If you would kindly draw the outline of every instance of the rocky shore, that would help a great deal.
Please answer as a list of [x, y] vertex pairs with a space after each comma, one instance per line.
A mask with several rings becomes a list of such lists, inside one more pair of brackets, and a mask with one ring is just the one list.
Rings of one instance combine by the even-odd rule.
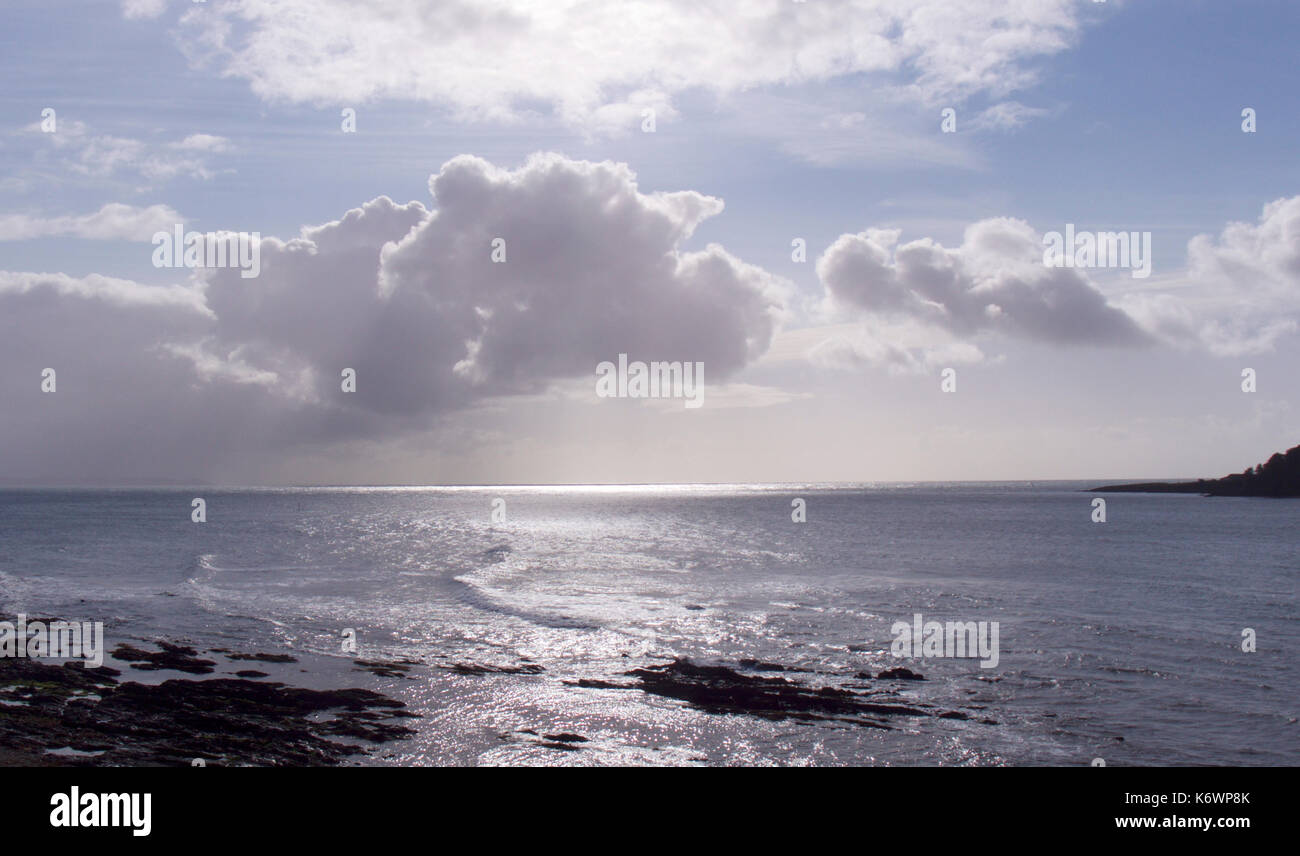
[[872, 682], [844, 686], [819, 686], [787, 678], [750, 674], [742, 669], [768, 673], [797, 671], [780, 665], [749, 661], [740, 670], [724, 665], [703, 665], [680, 657], [664, 665], [633, 669], [624, 674], [634, 682], [615, 682], [586, 679], [573, 682], [576, 687], [635, 690], [682, 701], [708, 713], [753, 716], [774, 720], [833, 721], [865, 727], [890, 729], [890, 717], [936, 717], [944, 719], [974, 720], [984, 724], [998, 724], [963, 711], [939, 709], [922, 702], [904, 701], [890, 682], [924, 680], [923, 676], [902, 668], [886, 670], [874, 677], [867, 673], [858, 673], [855, 680]]
[[[235, 677], [169, 678], [155, 684], [126, 680], [123, 670], [106, 665], [93, 669], [76, 660], [64, 663], [24, 658], [0, 658], [0, 766], [152, 766], [195, 765], [312, 766], [344, 764], [374, 747], [415, 733], [403, 722], [412, 716], [401, 702], [369, 689], [308, 689], [260, 679], [266, 672], [242, 668]], [[201, 653], [188, 646], [162, 641], [154, 651], [123, 643], [112, 652], [114, 660], [140, 672], [172, 671], [195, 675], [212, 674], [220, 657], [236, 662], [278, 663], [295, 662], [289, 654], [245, 654], [218, 648]]]
[[[361, 762], [377, 747], [415, 735], [404, 703], [371, 689], [309, 689], [288, 683], [302, 664], [286, 653], [245, 653], [217, 647], [204, 650], [161, 639], [151, 645], [121, 643], [111, 653], [111, 664], [92, 669], [82, 663], [0, 657], [0, 766], [173, 766], [180, 765], [327, 766]], [[708, 714], [889, 730], [921, 718], [968, 721], [973, 725], [998, 725], [977, 706], [954, 710], [927, 703], [913, 691], [926, 677], [901, 666], [878, 671], [822, 672], [750, 658], [730, 663], [702, 663], [681, 657], [628, 669], [609, 679], [561, 679], [569, 686], [588, 690], [637, 692], [669, 699]], [[537, 726], [500, 734], [500, 740], [569, 754], [611, 748], [572, 724], [566, 728]], [[432, 671], [475, 680], [546, 680], [546, 669], [525, 659], [515, 663], [442, 662]], [[412, 679], [429, 667], [415, 661], [358, 659], [338, 664], [385, 679]], [[254, 664], [277, 672], [278, 681], [259, 669], [243, 668]], [[140, 673], [140, 680], [129, 680], [129, 669]]]

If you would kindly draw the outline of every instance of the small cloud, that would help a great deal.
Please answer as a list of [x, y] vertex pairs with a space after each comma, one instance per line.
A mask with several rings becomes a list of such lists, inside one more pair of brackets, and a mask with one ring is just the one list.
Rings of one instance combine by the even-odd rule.
[[1032, 119], [1052, 115], [1057, 111], [1045, 108], [1029, 107], [1017, 101], [1008, 101], [993, 105], [977, 114], [966, 126], [972, 130], [1003, 132], [1008, 132], [1021, 128]]
[[219, 380], [239, 384], [252, 384], [270, 388], [276, 386], [280, 379], [275, 372], [256, 368], [242, 359], [238, 347], [223, 356], [209, 351], [206, 343], [179, 344], [168, 343], [159, 346], [160, 350], [168, 354], [188, 360], [192, 365], [197, 376], [206, 383]]
[[122, 0], [122, 9], [123, 17], [129, 19], [151, 19], [159, 17], [165, 10], [168, 0]]
[[24, 126], [22, 131], [34, 139], [43, 139], [63, 157], [66, 169], [84, 176], [103, 178], [133, 175], [152, 185], [180, 177], [189, 177], [207, 180], [218, 174], [209, 164], [209, 157], [228, 151], [231, 147], [227, 138], [205, 134], [194, 134], [174, 142], [155, 142], [109, 134], [93, 134], [84, 123], [60, 118], [57, 133], [42, 133], [39, 122]]
[[200, 133], [191, 135], [180, 141], [170, 144], [170, 148], [189, 151], [224, 152], [231, 149], [230, 141], [224, 137]]
[[948, 342], [929, 345], [912, 345], [891, 336], [899, 331], [867, 326], [854, 335], [838, 334], [824, 340], [812, 348], [807, 355], [810, 362], [823, 368], [846, 370], [858, 370], [866, 367], [887, 369], [891, 374], [926, 374], [943, 367], [981, 363], [986, 359], [982, 350], [973, 344], [961, 342]]
[[62, 236], [98, 240], [149, 241], [154, 233], [172, 229], [175, 224], [185, 222], [180, 214], [168, 206], [159, 204], [143, 208], [120, 203], [109, 203], [93, 214], [50, 217], [19, 215], [0, 216], [0, 241], [15, 241]]

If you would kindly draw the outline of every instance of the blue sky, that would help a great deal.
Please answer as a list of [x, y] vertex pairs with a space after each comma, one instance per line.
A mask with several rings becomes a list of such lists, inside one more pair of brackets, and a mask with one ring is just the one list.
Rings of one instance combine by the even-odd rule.
[[[581, 31], [588, 20], [561, 3], [552, 22], [504, 0], [464, 5], [444, 14], [399, 2], [264, 6], [257, 0], [10, 3], [5, 12], [0, 142], [0, 305], [31, 337], [5, 366], [58, 359], [30, 352], [42, 325], [85, 323], [82, 302], [119, 301], [124, 365], [136, 372], [184, 352], [193, 363], [181, 416], [156, 399], [67, 402], [76, 418], [121, 427], [74, 465], [62, 461], [39, 414], [11, 426], [8, 446], [29, 452], [16, 480], [484, 481], [813, 480], [1212, 475], [1241, 468], [1294, 443], [1296, 331], [1284, 326], [1300, 314], [1300, 230], [1286, 205], [1268, 219], [1263, 206], [1300, 195], [1300, 100], [1294, 46], [1300, 10], [1293, 2], [1184, 0], [1010, 3], [999, 17], [979, 3], [901, 4], [912, 13], [880, 24], [876, 0], [756, 4], [742, 21], [709, 4], [648, 3], [600, 7], [604, 34], [617, 22], [637, 53]], [[717, 407], [693, 422], [648, 402], [592, 402], [587, 358], [620, 345], [598, 305], [587, 320], [591, 347], [510, 355], [508, 364], [481, 365], [472, 392], [409, 368], [427, 399], [393, 417], [382, 405], [398, 392], [347, 404], [329, 398], [336, 367], [293, 345], [293, 318], [226, 325], [263, 301], [214, 274], [153, 267], [148, 233], [89, 238], [55, 220], [89, 216], [108, 204], [183, 219], [188, 227], [292, 238], [381, 196], [436, 209], [428, 181], [457, 155], [472, 155], [515, 176], [499, 188], [506, 208], [530, 202], [528, 156], [553, 151], [568, 165], [611, 160], [635, 173], [639, 194], [694, 192], [726, 203], [661, 250], [674, 257], [721, 245], [744, 288], [726, 301], [780, 293], [770, 322], [711, 305], [701, 311], [739, 340], [702, 333], [699, 350], [719, 364]], [[987, 248], [962, 244], [968, 226], [1017, 220], [1035, 234], [1064, 229], [1152, 232], [1153, 277], [1135, 281], [1126, 270], [1088, 270], [1058, 287], [1099, 307], [1099, 327], [1068, 334], [1048, 303], [1003, 304], [990, 324], [950, 301], [936, 316], [928, 285], [889, 266], [878, 283], [826, 278], [832, 260], [853, 271], [889, 242], [840, 240], [874, 229], [900, 229], [896, 244], [935, 242], [971, 294], [996, 285], [1013, 300], [1025, 277], [985, 255], [1017, 237], [1016, 227], [992, 226]], [[184, 433], [237, 405], [254, 414], [242, 441], [216, 426], [202, 452], [157, 457], [129, 427], [143, 421]], [[128, 308], [155, 300], [153, 288], [188, 289], [215, 319], [144, 319]], [[675, 283], [629, 284], [628, 302], [670, 319]], [[436, 302], [449, 279], [469, 273], [429, 258], [434, 275], [402, 281]], [[539, 349], [563, 334], [543, 325], [572, 317], [574, 304], [562, 299], [530, 324]], [[696, 41], [637, 18], [640, 9], [718, 37]], [[1142, 331], [1143, 345], [1116, 347], [1103, 312]], [[133, 283], [131, 297], [110, 299], [84, 283], [96, 275]], [[477, 235], [493, 223], [431, 223], [424, 248], [442, 247], [437, 228]], [[631, 343], [683, 345], [680, 331], [632, 330]], [[957, 395], [939, 394], [938, 372], [957, 354]], [[299, 287], [273, 269], [254, 281], [270, 292]], [[1237, 378], [1246, 365], [1261, 373], [1260, 392], [1242, 393]], [[284, 425], [333, 425], [304, 443]], [[642, 104], [656, 105], [656, 132], [641, 133]], [[55, 108], [61, 131], [39, 131], [43, 108]], [[357, 133], [340, 131], [341, 108], [357, 110]], [[957, 133], [940, 132], [942, 108], [957, 110]], [[1258, 133], [1242, 133], [1242, 108], [1257, 110]], [[790, 241], [807, 239], [808, 262], [791, 261]], [[618, 268], [613, 256], [592, 257], [582, 271]], [[567, 166], [574, 182], [599, 181], [585, 166]], [[1189, 258], [1188, 241], [1207, 234], [1205, 254]], [[183, 361], [153, 382], [181, 383]], [[1000, 128], [990, 118], [1003, 108], [1020, 119]], [[907, 307], [881, 297], [897, 283]], [[409, 357], [476, 360], [447, 351]], [[540, 306], [552, 285], [531, 279]], [[47, 275], [62, 274], [81, 285], [52, 285]], [[822, 437], [810, 450], [784, 439]], [[341, 280], [329, 289], [380, 288]], [[445, 58], [470, 43], [463, 62]]]

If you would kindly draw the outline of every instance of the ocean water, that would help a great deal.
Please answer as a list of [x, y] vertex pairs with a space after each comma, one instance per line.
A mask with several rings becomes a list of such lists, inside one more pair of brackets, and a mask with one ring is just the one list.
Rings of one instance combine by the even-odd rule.
[[[1295, 605], [1300, 559], [1300, 501], [1110, 494], [1106, 524], [1092, 523], [1091, 498], [1080, 483], [204, 490], [208, 522], [190, 522], [190, 490], [13, 490], [0, 492], [0, 608], [104, 623], [109, 643], [166, 638], [245, 650], [297, 652], [305, 680], [369, 686], [394, 694], [420, 714], [417, 737], [381, 749], [368, 764], [1051, 764], [1300, 765], [1300, 626]], [[799, 670], [789, 677], [816, 687], [888, 687], [890, 699], [970, 713], [970, 720], [890, 716], [889, 729], [710, 712], [646, 692], [577, 686], [577, 681], [629, 682], [624, 673], [676, 657], [736, 668], [748, 658]], [[999, 622], [999, 662], [993, 669], [964, 658], [897, 659], [891, 655], [892, 625], [918, 613], [927, 620]], [[356, 671], [340, 640], [344, 629], [355, 630], [360, 657], [423, 662], [406, 680]], [[854, 675], [902, 665], [927, 676], [925, 682], [864, 682]], [[578, 751], [558, 751], [529, 735], [563, 731], [588, 738]], [[455, 665], [530, 669], [536, 673], [462, 674]], [[807, 501], [807, 523], [790, 520], [795, 496]], [[1241, 651], [1243, 628], [1256, 631], [1257, 651]], [[505, 502], [505, 521], [492, 522], [492, 504]]]

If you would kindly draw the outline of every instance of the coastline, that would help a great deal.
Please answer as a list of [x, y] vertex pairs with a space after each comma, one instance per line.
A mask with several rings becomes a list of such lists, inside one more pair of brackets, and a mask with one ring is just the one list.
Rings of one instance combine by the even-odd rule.
[[161, 640], [149, 646], [120, 642], [97, 668], [81, 661], [0, 657], [0, 766], [330, 766], [363, 764], [382, 747], [415, 734], [407, 723], [417, 717], [405, 703], [375, 689], [358, 687], [351, 672], [362, 669], [380, 676], [402, 675], [411, 665], [294, 654], [203, 649]]

